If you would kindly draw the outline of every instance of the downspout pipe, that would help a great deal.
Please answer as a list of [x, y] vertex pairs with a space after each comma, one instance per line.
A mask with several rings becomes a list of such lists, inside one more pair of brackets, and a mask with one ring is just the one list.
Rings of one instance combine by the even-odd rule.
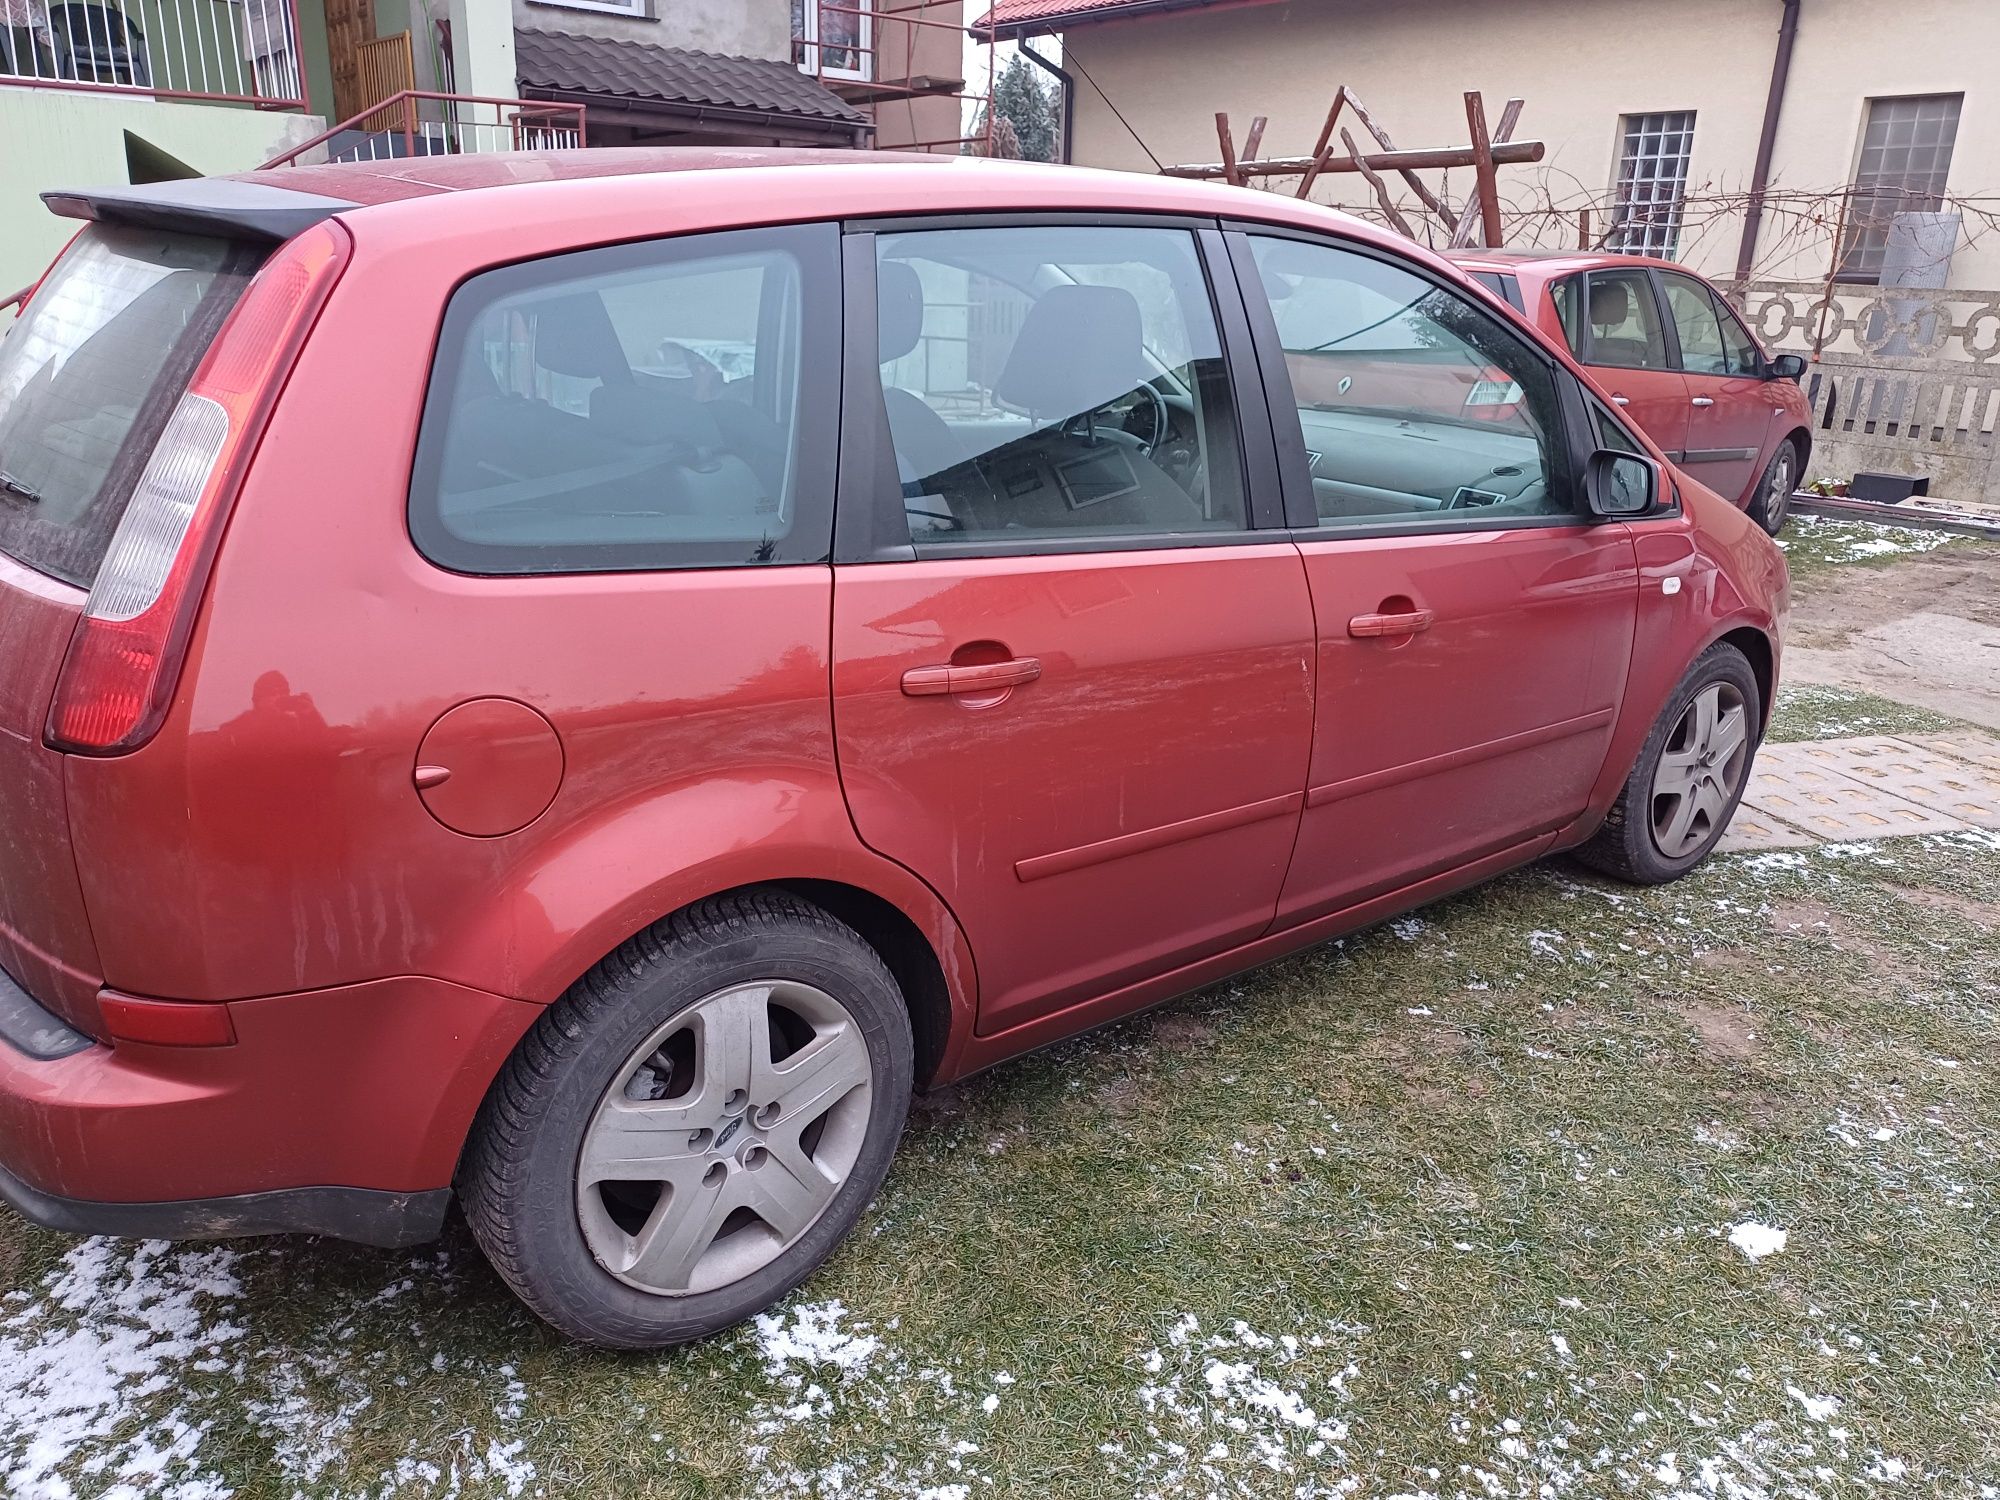
[[1787, 85], [1800, 16], [1801, 0], [1784, 0], [1772, 72], [1753, 170], [1743, 232], [1735, 268], [1735, 280], [1739, 283], [1748, 282], [1753, 272], [1778, 124]]
[[1027, 56], [1032, 62], [1055, 78], [1061, 94], [1061, 143], [1059, 160], [1066, 165], [1073, 161], [1074, 121], [1076, 92], [1074, 78], [1066, 70], [1042, 56], [1031, 47], [1027, 36], [1020, 36], [1017, 44], [1019, 52]]

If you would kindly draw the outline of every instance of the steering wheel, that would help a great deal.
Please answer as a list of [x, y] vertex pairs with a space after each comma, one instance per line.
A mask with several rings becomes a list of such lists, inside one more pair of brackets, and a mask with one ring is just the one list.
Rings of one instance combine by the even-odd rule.
[[[1126, 434], [1137, 440], [1141, 452], [1150, 458], [1171, 434], [1171, 418], [1166, 402], [1157, 388], [1151, 382], [1142, 382], [1126, 395], [1142, 395], [1147, 398], [1151, 409], [1151, 435], [1142, 438], [1135, 434]], [[1085, 420], [1098, 412], [1111, 410], [1128, 397], [1122, 396], [1089, 411], [1078, 413], [1062, 424], [1062, 431], [1068, 432], [1081, 426]]]

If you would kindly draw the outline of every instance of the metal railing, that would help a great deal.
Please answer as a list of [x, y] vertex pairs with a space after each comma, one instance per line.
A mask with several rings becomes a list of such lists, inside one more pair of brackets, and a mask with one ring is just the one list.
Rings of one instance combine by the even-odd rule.
[[108, 91], [245, 103], [277, 108], [304, 108], [305, 98], [296, 0], [7, 0], [0, 7], [0, 85]]
[[[969, 149], [991, 155], [994, 134], [990, 105], [994, 75], [994, 47], [986, 48], [986, 90], [971, 93], [963, 76], [963, 7], [940, 0], [793, 0], [793, 58], [798, 68], [865, 113], [880, 132], [883, 106], [940, 98], [954, 101], [958, 133], [897, 143], [897, 149], [931, 152]], [[966, 134], [961, 118], [966, 107], [976, 107], [981, 120], [980, 129]], [[926, 76], [920, 63], [925, 52], [948, 71], [941, 77]]]
[[585, 105], [450, 94], [405, 88], [354, 117], [293, 146], [262, 164], [262, 169], [298, 164], [526, 150], [576, 149], [585, 146], [587, 109]]

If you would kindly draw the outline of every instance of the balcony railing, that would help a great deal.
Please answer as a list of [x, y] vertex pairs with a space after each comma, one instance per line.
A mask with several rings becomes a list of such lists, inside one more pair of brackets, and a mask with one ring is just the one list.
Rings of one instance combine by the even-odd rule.
[[0, 84], [120, 92], [248, 103], [274, 108], [302, 108], [305, 102], [295, 0], [5, 0], [0, 5]]
[[585, 146], [586, 106], [403, 89], [358, 115], [296, 145], [264, 163], [262, 167], [508, 151], [573, 149]]

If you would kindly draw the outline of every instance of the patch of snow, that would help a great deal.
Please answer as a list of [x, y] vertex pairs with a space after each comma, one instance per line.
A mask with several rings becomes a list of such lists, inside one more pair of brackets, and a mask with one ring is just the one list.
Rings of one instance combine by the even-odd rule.
[[1788, 1231], [1752, 1221], [1743, 1221], [1732, 1226], [1728, 1234], [1729, 1242], [1753, 1262], [1785, 1250], [1788, 1242]]

